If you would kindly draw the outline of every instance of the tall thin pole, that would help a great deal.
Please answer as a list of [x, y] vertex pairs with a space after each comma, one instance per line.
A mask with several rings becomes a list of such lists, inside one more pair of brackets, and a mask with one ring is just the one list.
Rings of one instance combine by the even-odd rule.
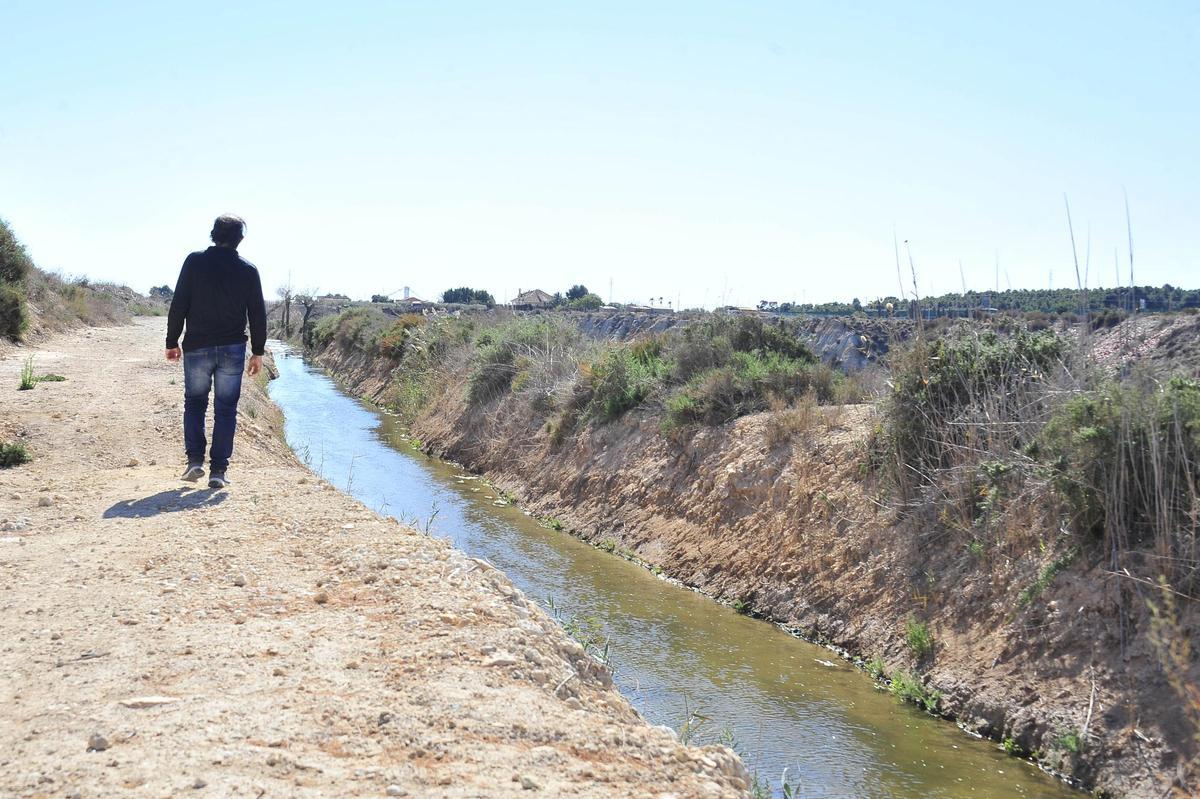
[[1130, 304], [1130, 311], [1132, 315], [1136, 310], [1136, 285], [1134, 277], [1134, 252], [1130, 212], [1128, 197], [1127, 193], [1123, 191], [1127, 223], [1128, 250], [1129, 258]]

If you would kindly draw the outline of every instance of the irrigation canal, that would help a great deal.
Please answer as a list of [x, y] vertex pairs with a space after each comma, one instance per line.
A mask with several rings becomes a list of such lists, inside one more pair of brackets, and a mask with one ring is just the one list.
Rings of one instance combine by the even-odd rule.
[[287, 441], [315, 471], [368, 506], [452, 540], [455, 546], [500, 568], [532, 599], [557, 607], [560, 617], [588, 620], [609, 639], [617, 686], [649, 722], [679, 729], [690, 716], [693, 742], [734, 741], [748, 767], [780, 797], [783, 771], [802, 797], [983, 797], [1079, 797], [1028, 763], [1006, 756], [994, 743], [972, 738], [949, 723], [928, 716], [877, 689], [866, 675], [823, 648], [796, 639], [766, 622], [748, 618], [626, 561], [545, 526], [499, 498], [488, 486], [454, 466], [416, 453], [395, 420], [341, 391], [334, 381], [283, 344], [271, 342], [281, 375], [270, 384], [270, 395], [284, 412]]

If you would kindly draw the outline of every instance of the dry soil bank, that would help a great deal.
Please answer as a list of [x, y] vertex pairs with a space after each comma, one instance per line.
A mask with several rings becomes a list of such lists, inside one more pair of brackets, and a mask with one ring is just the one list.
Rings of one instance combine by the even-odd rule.
[[[161, 360], [161, 320], [141, 320], [131, 327], [81, 330], [53, 338], [36, 350], [11, 350], [0, 363], [0, 438], [19, 437], [35, 455], [32, 463], [0, 472], [0, 796], [410, 796], [745, 797], [746, 771], [729, 749], [682, 747], [670, 732], [647, 726], [582, 650], [499, 572], [435, 540], [380, 517], [310, 475], [291, 458], [279, 435], [278, 415], [257, 386], [245, 382], [230, 491], [214, 492], [180, 484], [180, 369]], [[56, 372], [68, 380], [16, 391], [21, 360], [32, 351], [38, 372]]]

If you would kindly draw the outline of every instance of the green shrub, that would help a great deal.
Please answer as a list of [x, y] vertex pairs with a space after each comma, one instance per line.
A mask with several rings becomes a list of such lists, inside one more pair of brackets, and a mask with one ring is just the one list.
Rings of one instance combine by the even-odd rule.
[[409, 313], [400, 316], [379, 336], [379, 351], [385, 356], [394, 359], [399, 359], [403, 354], [406, 346], [412, 336], [411, 332], [425, 323], [425, 317], [419, 314]]
[[910, 616], [906, 621], [905, 640], [911, 652], [919, 660], [925, 657], [933, 651], [934, 645], [933, 639], [928, 629], [927, 625]]
[[729, 316], [717, 315], [697, 323], [685, 325], [680, 332], [674, 334], [669, 349], [673, 366], [671, 376], [674, 383], [687, 383], [702, 372], [729, 364], [736, 353], [776, 354], [790, 360], [813, 364], [818, 359], [800, 339], [797, 328], [788, 322], [768, 323], [757, 317]]
[[664, 357], [669, 364], [669, 382], [681, 386], [667, 400], [666, 429], [694, 423], [720, 424], [749, 413], [765, 410], [773, 397], [785, 403], [811, 392], [819, 402], [828, 403], [834, 400], [844, 379], [841, 373], [821, 363], [800, 339], [797, 329], [788, 322], [768, 323], [757, 317], [716, 316], [685, 327], [671, 336]]
[[918, 676], [898, 669], [893, 675], [891, 684], [889, 689], [892, 695], [903, 701], [910, 702], [924, 708], [927, 712], [935, 713], [941, 696], [940, 692], [932, 689], [927, 689]]
[[593, 293], [589, 293], [569, 301], [568, 307], [574, 310], [595, 310], [600, 308], [603, 304], [603, 300], [597, 295]]
[[956, 466], [955, 457], [967, 452], [1010, 451], [1026, 443], [1020, 440], [1025, 428], [1016, 422], [1035, 414], [1038, 399], [1044, 395], [1047, 375], [1059, 369], [1067, 347], [1064, 340], [1051, 331], [1033, 333], [1021, 328], [1009, 337], [961, 326], [932, 341], [921, 340], [892, 360], [892, 389], [885, 403], [882, 440], [890, 456], [886, 461], [893, 469], [893, 476], [904, 486], [915, 480], [920, 484], [932, 483], [937, 472]]
[[21, 284], [33, 270], [33, 263], [22, 244], [18, 241], [13, 232], [5, 220], [0, 219], [0, 283]]
[[563, 361], [574, 356], [574, 350], [582, 336], [577, 328], [557, 317], [524, 317], [511, 320], [477, 339], [478, 350], [469, 383], [469, 399], [473, 404], [487, 401], [509, 391], [519, 368], [517, 362], [519, 357], [526, 358], [529, 364], [539, 364], [552, 360]]
[[887, 679], [886, 665], [882, 658], [876, 656], [866, 663], [865, 668], [868, 674], [877, 682]]
[[636, 345], [613, 345], [590, 369], [590, 386], [592, 393], [590, 412], [593, 416], [606, 420], [614, 419], [640, 404], [662, 381], [667, 371], [667, 366], [653, 346]]
[[1090, 325], [1092, 330], [1106, 329], [1114, 327], [1119, 324], [1127, 317], [1127, 313], [1121, 310], [1113, 308], [1109, 308], [1101, 311], [1091, 316], [1090, 321]]
[[315, 348], [322, 349], [335, 342], [341, 346], [368, 354], [378, 353], [382, 336], [391, 324], [391, 319], [376, 307], [362, 306], [348, 309], [337, 315], [322, 318], [312, 327], [311, 340]]
[[1126, 545], [1153, 539], [1166, 546], [1175, 544], [1171, 539], [1195, 530], [1195, 512], [1200, 474], [1200, 380], [1178, 376], [1161, 383], [1131, 381], [1122, 385], [1110, 381], [1065, 403], [1047, 425], [1041, 437], [1028, 450], [1052, 467], [1055, 485], [1072, 510], [1076, 530], [1098, 536], [1116, 536]]
[[812, 391], [819, 402], [830, 402], [838, 378], [832, 375], [830, 368], [822, 364], [792, 358], [777, 352], [735, 352], [730, 355], [729, 364], [708, 369], [695, 376], [668, 401], [667, 407], [670, 425], [694, 423], [721, 424], [746, 414], [766, 410], [772, 396], [787, 402]]
[[321, 318], [312, 328], [311, 337], [312, 346], [316, 349], [321, 350], [325, 348], [332, 342], [341, 315], [332, 315]]
[[0, 444], [0, 468], [7, 468], [23, 464], [30, 461], [31, 457], [27, 449], [23, 443], [19, 442], [6, 442]]
[[13, 340], [19, 340], [29, 325], [24, 294], [18, 285], [0, 281], [0, 336]]

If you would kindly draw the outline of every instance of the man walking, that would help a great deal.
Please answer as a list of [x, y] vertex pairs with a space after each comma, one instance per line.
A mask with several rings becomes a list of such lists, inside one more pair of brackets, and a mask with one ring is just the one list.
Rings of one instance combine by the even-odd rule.
[[[245, 222], [239, 217], [224, 214], [216, 219], [211, 233], [212, 247], [189, 255], [182, 266], [169, 311], [166, 341], [166, 360], [177, 361], [181, 356], [179, 338], [187, 323], [182, 350], [184, 370], [184, 439], [188, 465], [181, 479], [192, 482], [203, 478], [206, 449], [205, 425], [210, 387], [215, 395], [213, 437], [210, 454], [209, 487], [221, 489], [230, 485], [226, 473], [233, 446], [243, 364], [247, 375], [256, 376], [261, 369], [266, 337], [265, 305], [257, 269], [236, 252], [244, 236]], [[247, 321], [249, 325], [252, 357], [245, 361]]]

